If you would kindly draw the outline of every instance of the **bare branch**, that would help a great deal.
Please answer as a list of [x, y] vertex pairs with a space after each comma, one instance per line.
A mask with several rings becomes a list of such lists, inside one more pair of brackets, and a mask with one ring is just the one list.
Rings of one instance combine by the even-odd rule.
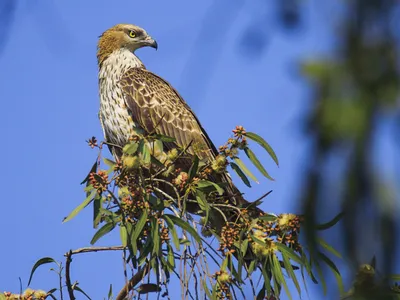
[[137, 273], [134, 275], [132, 277], [119, 292], [116, 298], [116, 300], [124, 300], [128, 294], [143, 278], [150, 270], [150, 265], [145, 265], [143, 268], [139, 269]]

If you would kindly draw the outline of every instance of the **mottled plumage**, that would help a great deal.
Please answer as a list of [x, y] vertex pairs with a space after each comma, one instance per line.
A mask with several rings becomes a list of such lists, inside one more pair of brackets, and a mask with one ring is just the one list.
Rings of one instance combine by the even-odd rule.
[[[150, 46], [157, 48], [156, 42], [142, 29], [136, 26], [127, 24], [118, 24], [101, 35], [98, 45], [99, 82], [100, 94], [100, 110], [99, 115], [106, 140], [110, 143], [123, 147], [134, 133], [134, 127], [139, 128], [147, 132], [153, 132], [173, 137], [177, 140], [173, 143], [166, 143], [165, 147], [169, 149], [178, 147], [183, 148], [190, 145], [188, 149], [189, 154], [195, 154], [201, 159], [210, 163], [218, 153], [215, 147], [193, 112], [179, 94], [167, 81], [145, 69], [144, 65], [134, 53], [136, 49], [145, 46]], [[231, 194], [235, 194], [236, 204], [246, 202], [232, 183], [227, 174], [220, 174], [218, 180], [228, 183], [227, 191]], [[181, 159], [181, 163], [186, 167], [192, 165], [192, 160], [189, 156], [187, 159]], [[118, 156], [117, 150], [113, 149], [114, 155]]]

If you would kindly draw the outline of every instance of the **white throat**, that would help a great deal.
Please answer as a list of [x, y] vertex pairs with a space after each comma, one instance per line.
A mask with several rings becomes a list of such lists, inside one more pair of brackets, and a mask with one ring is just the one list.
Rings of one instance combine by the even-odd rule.
[[133, 53], [127, 49], [122, 48], [114, 51], [104, 61], [99, 71], [99, 79], [103, 79], [107, 78], [114, 77], [113, 79], [120, 79], [120, 76], [125, 73], [128, 69], [138, 67], [145, 68], [143, 64], [139, 58]]

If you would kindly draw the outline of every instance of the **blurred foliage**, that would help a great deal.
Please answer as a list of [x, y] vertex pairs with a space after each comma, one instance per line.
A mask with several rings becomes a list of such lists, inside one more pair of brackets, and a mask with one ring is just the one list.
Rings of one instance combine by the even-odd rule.
[[[377, 127], [386, 119], [398, 117], [398, 108], [400, 81], [399, 72], [399, 49], [392, 22], [395, 11], [400, 8], [398, 1], [388, 0], [357, 0], [340, 2], [344, 9], [337, 25], [340, 29], [336, 43], [337, 47], [335, 54], [331, 59], [309, 61], [302, 64], [303, 74], [311, 81], [314, 92], [312, 108], [309, 113], [307, 130], [314, 141], [310, 151], [311, 160], [306, 176], [304, 193], [302, 197], [304, 211], [309, 225], [307, 232], [308, 238], [311, 242], [316, 239], [312, 224], [325, 209], [332, 209], [335, 205], [325, 205], [327, 195], [334, 193], [338, 197], [334, 200], [344, 213], [343, 228], [339, 235], [345, 247], [344, 257], [356, 269], [361, 260], [374, 254], [378, 255], [383, 274], [391, 274], [397, 254], [396, 247], [398, 243], [397, 218], [392, 210], [393, 200], [386, 197], [387, 193], [382, 193], [383, 184], [387, 189], [394, 189], [379, 176], [382, 172], [382, 168], [373, 164], [379, 137]], [[325, 166], [331, 161], [333, 156], [342, 167], [339, 187], [336, 180], [327, 174]], [[391, 138], [394, 145], [399, 132], [393, 128]], [[378, 292], [374, 292], [375, 298], [369, 292], [369, 297], [356, 299], [376, 299]], [[365, 226], [367, 221], [371, 225], [373, 232]], [[331, 190], [333, 186], [341, 191], [337, 192]], [[396, 194], [396, 202], [400, 198]], [[368, 244], [374, 240], [373, 246]]]

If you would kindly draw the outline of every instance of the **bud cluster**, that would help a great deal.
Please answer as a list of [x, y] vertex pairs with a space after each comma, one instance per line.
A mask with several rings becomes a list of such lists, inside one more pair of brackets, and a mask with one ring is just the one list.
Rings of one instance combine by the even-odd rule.
[[217, 292], [216, 290], [217, 299], [226, 299], [228, 300], [233, 299], [230, 290], [229, 285], [232, 281], [232, 276], [231, 278], [230, 274], [225, 271], [217, 271], [214, 275], [210, 276], [216, 279], [217, 283]]
[[244, 136], [246, 132], [244, 128], [241, 126], [235, 126], [237, 127], [233, 130], [234, 136], [234, 138], [229, 138], [227, 142], [222, 146], [219, 147], [219, 153], [224, 156], [232, 158], [236, 157], [238, 153], [238, 149], [244, 149], [247, 145], [247, 140], [245, 136]]
[[225, 226], [222, 227], [220, 238], [221, 238], [220, 244], [218, 249], [216, 250], [222, 252], [226, 255], [228, 253], [232, 253], [235, 251], [234, 247], [234, 243], [238, 241], [239, 241], [243, 223], [239, 223], [227, 222]]
[[260, 222], [260, 224], [263, 229], [269, 237], [275, 237], [278, 242], [283, 244], [291, 248], [295, 251], [301, 251], [301, 246], [298, 239], [301, 225], [302, 221], [302, 217], [294, 214], [280, 214], [275, 222]]
[[47, 294], [45, 291], [41, 290], [33, 290], [28, 288], [28, 289], [25, 290], [23, 294], [13, 294], [10, 292], [5, 292], [3, 293], [5, 297], [6, 300], [42, 300], [46, 299], [47, 295]]
[[89, 181], [92, 186], [97, 190], [99, 194], [107, 190], [109, 184], [108, 175], [106, 171], [104, 170], [99, 170], [97, 173], [93, 172], [89, 174]]

